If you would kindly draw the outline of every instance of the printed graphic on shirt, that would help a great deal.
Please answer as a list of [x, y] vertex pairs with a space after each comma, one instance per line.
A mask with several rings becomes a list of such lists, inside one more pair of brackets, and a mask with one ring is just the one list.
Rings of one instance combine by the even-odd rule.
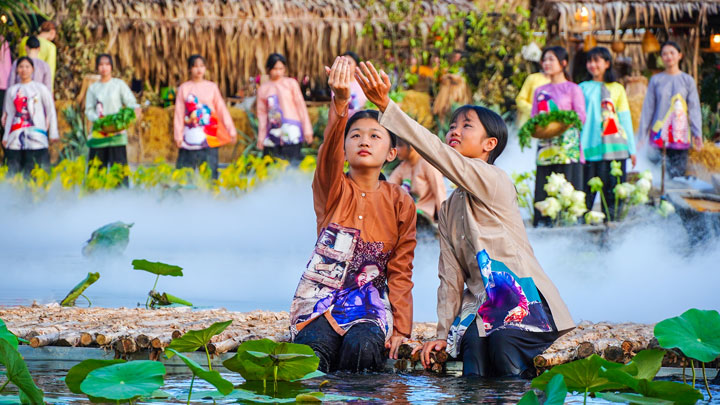
[[628, 140], [628, 136], [624, 128], [620, 125], [615, 105], [612, 100], [611, 93], [604, 84], [601, 89], [602, 144], [604, 145], [603, 150], [603, 160], [625, 159], [629, 157], [628, 151], [624, 148], [619, 148], [614, 145], [627, 145]]
[[466, 289], [464, 293], [463, 306], [460, 313], [453, 322], [447, 338], [448, 346], [447, 351], [453, 356], [457, 356], [459, 352], [461, 339], [467, 329], [476, 318], [479, 327], [481, 322], [486, 335], [503, 328], [509, 328], [523, 330], [531, 332], [548, 332], [552, 331], [548, 315], [545, 311], [538, 291], [531, 277], [520, 278], [503, 263], [491, 259], [486, 251], [482, 250], [476, 256], [485, 287], [485, 294], [481, 296], [474, 296]]
[[217, 114], [207, 105], [200, 102], [197, 96], [189, 94], [185, 101], [185, 110], [183, 134], [183, 148], [188, 149], [200, 149], [208, 147], [217, 147], [221, 144], [219, 137], [221, 136], [220, 131], [228, 131], [220, 125]]
[[302, 135], [301, 122], [285, 118], [280, 105], [279, 100], [277, 95], [272, 95], [267, 98], [268, 108], [268, 113], [267, 134], [264, 142], [264, 146], [271, 147], [286, 145], [294, 145], [301, 142]]
[[652, 129], [650, 139], [657, 147], [663, 147], [663, 143], [672, 144], [680, 144], [685, 145], [689, 143], [689, 125], [687, 105], [685, 100], [680, 94], [676, 94], [671, 98], [670, 107], [662, 120], [656, 121]]
[[294, 336], [309, 322], [320, 316], [326, 316], [338, 333], [342, 335], [353, 325], [362, 322], [373, 322], [386, 332], [392, 327], [386, 277], [386, 266], [391, 254], [383, 252], [384, 243], [380, 242], [366, 242], [361, 239], [359, 230], [331, 224], [321, 232], [310, 260], [297, 287], [291, 308], [291, 331]]
[[36, 109], [43, 108], [38, 94], [30, 95], [25, 95], [24, 88], [19, 88], [13, 100], [14, 107], [16, 112], [10, 123], [11, 126], [7, 141], [7, 148], [13, 150], [43, 149], [48, 147], [47, 133], [44, 129], [35, 126], [33, 119]]
[[412, 179], [408, 178], [404, 178], [403, 180], [402, 178], [401, 188], [405, 191], [412, 197], [414, 202], [417, 203], [418, 199], [418, 196], [413, 194], [412, 191]]
[[[537, 164], [542, 166], [546, 165], [575, 163], [579, 161], [580, 152], [579, 147], [579, 132], [575, 127], [567, 129], [563, 134], [550, 139], [541, 139], [538, 141]], [[537, 104], [538, 114], [547, 113], [558, 110], [557, 105], [552, 98], [551, 94], [542, 90], [537, 94]]]

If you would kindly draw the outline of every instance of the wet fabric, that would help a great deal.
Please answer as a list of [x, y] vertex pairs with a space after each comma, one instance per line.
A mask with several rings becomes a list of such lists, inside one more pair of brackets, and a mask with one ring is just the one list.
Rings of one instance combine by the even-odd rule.
[[[134, 109], [139, 107], [135, 97], [131, 90], [123, 80], [116, 78], [112, 78], [107, 82], [98, 81], [90, 85], [86, 94], [85, 110], [85, 114], [89, 121], [93, 123], [102, 117], [118, 113], [124, 107], [132, 108]], [[111, 133], [107, 133], [95, 130], [92, 130], [88, 140], [88, 145], [92, 148], [110, 147], [123, 146], [127, 144], [127, 130]]]
[[662, 148], [663, 142], [667, 143], [667, 148], [680, 150], [689, 149], [691, 136], [701, 142], [702, 136], [702, 120], [699, 97], [695, 80], [689, 74], [682, 72], [672, 75], [662, 72], [651, 77], [643, 104], [642, 113], [638, 133], [640, 137], [649, 136], [650, 144], [657, 148]]
[[26, 176], [29, 176], [36, 165], [46, 170], [49, 170], [50, 164], [50, 159], [48, 149], [25, 150], [17, 150], [5, 149], [4, 163], [8, 168], [8, 174], [22, 173]]
[[[491, 259], [502, 263], [511, 270], [516, 280], [530, 279], [537, 290], [546, 298], [551, 317], [562, 332], [572, 329], [575, 325], [569, 312], [558, 291], [537, 260], [530, 245], [517, 201], [517, 194], [511, 178], [501, 169], [482, 160], [464, 157], [410, 117], [391, 101], [380, 119], [380, 124], [404, 139], [415, 148], [417, 152], [458, 187], [442, 205], [439, 216], [440, 256], [438, 271], [440, 282], [437, 297], [437, 339], [448, 339], [453, 323], [462, 312], [477, 314], [488, 293], [478, 262], [477, 253], [485, 251]], [[476, 327], [479, 336], [486, 336], [485, 328]]]
[[315, 319], [324, 316], [339, 335], [344, 335], [350, 328], [363, 323], [377, 325], [387, 339], [394, 334], [410, 337], [412, 325], [412, 261], [414, 256], [416, 213], [413, 201], [399, 186], [381, 181], [377, 190], [362, 190], [344, 171], [344, 131], [348, 116], [347, 109], [340, 116], [332, 103], [324, 140], [319, 150], [313, 184], [313, 198], [317, 221], [318, 238], [300, 279], [290, 309], [291, 333], [294, 337]]
[[53, 98], [49, 91], [42, 83], [32, 82], [12, 85], [5, 95], [4, 110], [7, 118], [3, 140], [7, 144], [6, 149], [21, 150], [48, 149], [50, 139], [58, 139], [57, 118]]
[[269, 147], [291, 144], [298, 144], [303, 142], [305, 136], [312, 134], [312, 128], [304, 98], [297, 80], [285, 77], [275, 81], [269, 81], [261, 85], [257, 92], [257, 103], [258, 135], [264, 146]]
[[586, 106], [586, 120], [581, 131], [581, 142], [585, 162], [605, 160], [623, 160], [636, 153], [634, 134], [627, 96], [624, 87], [616, 82], [608, 83], [593, 81], [586, 81], [579, 84], [584, 94]]
[[214, 82], [203, 80], [198, 82], [188, 81], [182, 84], [177, 90], [173, 125], [174, 129], [174, 136], [176, 143], [181, 143], [181, 149], [192, 150], [198, 150], [206, 148], [216, 148], [229, 142], [236, 134], [232, 118], [218, 87]]
[[[603, 187], [602, 192], [606, 200], [610, 214], [610, 218], [605, 219], [615, 220], [615, 195], [613, 190], [618, 183], [617, 178], [610, 174], [611, 166], [611, 161], [605, 160], [586, 162], [583, 166], [583, 178], [585, 179], [582, 191], [586, 192], [586, 206], [588, 210], [592, 210], [595, 199], [598, 193], [591, 191], [590, 186], [586, 184], [592, 177], [599, 177], [603, 183]], [[626, 160], [620, 160], [622, 175], [620, 178], [621, 183], [626, 181]], [[605, 208], [600, 201], [601, 207], [601, 212], [605, 213]], [[620, 210], [622, 207], [622, 203], [618, 208]]]
[[[535, 92], [531, 116], [539, 114], [562, 110], [576, 112], [580, 121], [584, 123], [586, 118], [584, 97], [581, 89], [577, 84], [568, 81], [556, 84], [550, 83], [539, 87]], [[577, 128], [572, 127], [560, 135], [549, 139], [539, 139], [536, 162], [538, 166], [545, 165], [577, 163], [583, 161], [582, 152], [580, 145], [580, 134]]]
[[[549, 196], [543, 187], [547, 184], [547, 177], [553, 173], [564, 174], [566, 179], [571, 183], [576, 190], [583, 190], [585, 186], [586, 181], [583, 175], [583, 165], [579, 163], [573, 163], [571, 164], [541, 165], [537, 165], [534, 198], [534, 202], [544, 201]], [[536, 208], [534, 209], [533, 224], [536, 227], [540, 225], [548, 226], [552, 226], [552, 220], [548, 217], [544, 217]]]
[[186, 167], [196, 169], [203, 163], [207, 163], [211, 171], [213, 180], [218, 178], [218, 170], [219, 154], [217, 148], [208, 148], [196, 150], [181, 149], [179, 151], [176, 165], [177, 169]]
[[320, 359], [318, 369], [323, 372], [346, 371], [354, 372], [371, 371], [383, 371], [386, 359], [384, 352], [385, 333], [376, 325], [369, 323], [361, 323], [353, 326], [342, 336], [336, 332], [325, 317], [320, 317], [308, 324], [294, 339], [294, 343], [305, 344], [311, 347]]

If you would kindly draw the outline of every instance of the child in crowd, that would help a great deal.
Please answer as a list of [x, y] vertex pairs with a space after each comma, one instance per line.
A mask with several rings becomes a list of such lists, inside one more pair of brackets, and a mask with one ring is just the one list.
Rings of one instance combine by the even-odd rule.
[[[630, 157], [633, 168], [636, 163], [636, 152], [633, 126], [626, 93], [624, 87], [616, 81], [616, 75], [613, 69], [612, 57], [608, 49], [603, 47], [595, 47], [586, 54], [586, 66], [590, 77], [579, 85], [582, 90], [585, 100], [586, 120], [581, 133], [581, 144], [585, 161], [583, 168], [584, 186], [582, 190], [586, 193], [586, 206], [591, 211], [595, 198], [595, 194], [587, 183], [592, 177], [599, 177], [603, 183], [603, 192], [611, 217], [615, 211], [615, 201], [613, 190], [618, 182], [616, 177], [610, 174], [612, 161], [620, 161], [622, 172], [620, 183], [626, 180], [626, 160]], [[605, 218], [610, 221], [615, 218]]]
[[[376, 111], [358, 111], [349, 119], [353, 72], [350, 68], [352, 62], [345, 57], [338, 57], [331, 68], [326, 68], [329, 76], [328, 84], [334, 93], [323, 143], [318, 151], [317, 166], [312, 184], [317, 225], [318, 239], [311, 258], [300, 280], [291, 305], [291, 332], [294, 342], [310, 345], [320, 358], [319, 369], [325, 372], [339, 370], [356, 371], [384, 369], [385, 360], [383, 349], [390, 348], [390, 357], [396, 358], [399, 345], [411, 335], [413, 310], [412, 287], [412, 263], [415, 245], [416, 213], [412, 198], [398, 186], [378, 179], [383, 165], [397, 156], [395, 135], [378, 124]], [[344, 161], [349, 163], [349, 173], [343, 173]]]
[[236, 130], [231, 116], [216, 83], [204, 79], [206, 69], [204, 57], [197, 55], [191, 55], [188, 60], [188, 68], [192, 79], [185, 82], [177, 89], [174, 119], [174, 136], [176, 144], [180, 148], [177, 161], [177, 168], [189, 167], [196, 168], [206, 162], [212, 173], [213, 179], [218, 177], [218, 148], [224, 144], [234, 142], [236, 138]]
[[397, 153], [398, 157], [402, 162], [394, 169], [389, 178], [389, 182], [400, 185], [412, 196], [417, 208], [417, 213], [433, 224], [437, 222], [437, 215], [443, 201], [447, 198], [445, 185], [442, 174], [419, 155], [412, 146], [402, 139], [398, 139]]
[[372, 64], [361, 63], [356, 76], [368, 99], [379, 107], [382, 112], [379, 122], [384, 127], [402, 136], [427, 161], [458, 186], [443, 205], [439, 215], [440, 250], [438, 302], [438, 320], [436, 340], [426, 343], [422, 350], [422, 364], [428, 368], [431, 351], [447, 348], [450, 355], [462, 357], [465, 375], [495, 376], [526, 375], [534, 374], [533, 358], [545, 350], [560, 334], [573, 328], [574, 324], [568, 310], [555, 287], [543, 270], [533, 254], [518, 207], [515, 187], [507, 174], [492, 164], [507, 144], [507, 128], [500, 116], [486, 108], [468, 105], [461, 107], [454, 112], [445, 143], [402, 111], [389, 97], [390, 78], [383, 72], [379, 75]]

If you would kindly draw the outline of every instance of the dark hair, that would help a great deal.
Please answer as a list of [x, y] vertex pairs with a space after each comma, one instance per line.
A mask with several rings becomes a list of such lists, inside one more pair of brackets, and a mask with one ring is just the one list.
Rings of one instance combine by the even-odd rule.
[[96, 56], [95, 65], [96, 70], [97, 70], [102, 59], [103, 58], [107, 58], [111, 68], [114, 68], [113, 60], [111, 55], [106, 53], [101, 53]]
[[192, 69], [195, 65], [198, 60], [202, 61], [204, 65], [206, 62], [205, 60], [201, 55], [197, 54], [192, 54], [188, 59], [188, 70]]
[[34, 64], [31, 58], [27, 56], [23, 56], [23, 57], [18, 58], [16, 64], [16, 70], [18, 65], [19, 66], [21, 62], [26, 61], [34, 68]]
[[[603, 81], [606, 83], [611, 83], [617, 81], [617, 76], [614, 70], [613, 62], [611, 54], [607, 48], [598, 46], [591, 49], [586, 55], [586, 61], [600, 59], [604, 60], [609, 63], [609, 65], [603, 76]], [[588, 73], [588, 80], [593, 80], [592, 75]]]
[[344, 56], [348, 56], [352, 58], [358, 66], [361, 61], [359, 55], [352, 51], [346, 51], [346, 52], [341, 55]]
[[496, 138], [498, 141], [496, 146], [490, 153], [488, 160], [488, 164], [494, 164], [495, 161], [505, 149], [507, 143], [508, 135], [507, 127], [501, 116], [487, 108], [473, 105], [465, 105], [458, 108], [454, 111], [450, 121], [451, 123], [460, 117], [466, 117], [469, 111], [474, 111], [477, 115], [486, 132], [488, 138]]
[[[379, 112], [376, 110], [362, 110], [354, 113], [349, 119], [347, 123], [345, 128], [344, 137], [347, 137], [348, 133], [355, 122], [361, 119], [368, 118], [372, 119], [379, 122]], [[391, 145], [393, 148], [397, 148], [397, 136], [391, 131], [385, 128], [390, 135]]]
[[682, 51], [678, 43], [669, 40], [662, 43], [660, 49], [662, 53], [662, 49], [667, 46], [671, 46], [675, 48], [679, 53], [682, 53]]
[[[562, 66], [562, 61], [568, 62], [569, 60], [568, 52], [564, 48], [560, 46], [551, 46], [543, 49], [541, 56], [541, 61], [543, 60], [546, 54], [550, 52], [554, 54]], [[563, 68], [563, 73], [566, 79], [570, 80], [569, 76], [566, 69], [567, 65]]]
[[30, 49], [36, 49], [40, 47], [40, 43], [38, 38], [35, 36], [29, 36], [26, 42], [26, 47]]
[[271, 54], [270, 54], [266, 62], [266, 69], [268, 74], [270, 72], [269, 71], [273, 69], [277, 62], [282, 62], [287, 68], [287, 61], [285, 57], [281, 54], [277, 53], [273, 53]]

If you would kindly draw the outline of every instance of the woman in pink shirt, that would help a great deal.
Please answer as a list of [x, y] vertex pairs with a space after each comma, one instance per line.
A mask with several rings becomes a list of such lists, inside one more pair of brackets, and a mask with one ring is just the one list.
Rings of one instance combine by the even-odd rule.
[[188, 60], [188, 67], [190, 71], [191, 79], [180, 86], [177, 91], [174, 119], [174, 138], [177, 145], [180, 149], [177, 161], [177, 168], [189, 167], [196, 168], [206, 162], [211, 169], [213, 178], [217, 178], [218, 158], [218, 147], [226, 143], [236, 141], [236, 130], [230, 114], [217, 85], [213, 82], [204, 79], [206, 69], [204, 57], [197, 55], [191, 55]]
[[312, 143], [313, 138], [312, 125], [310, 121], [305, 102], [297, 80], [285, 76], [286, 72], [287, 62], [284, 56], [274, 52], [269, 57], [265, 66], [271, 79], [259, 87], [257, 94], [257, 108], [258, 130], [257, 148], [270, 155], [293, 161], [299, 161], [301, 157], [301, 148], [303, 140], [308, 144]]

